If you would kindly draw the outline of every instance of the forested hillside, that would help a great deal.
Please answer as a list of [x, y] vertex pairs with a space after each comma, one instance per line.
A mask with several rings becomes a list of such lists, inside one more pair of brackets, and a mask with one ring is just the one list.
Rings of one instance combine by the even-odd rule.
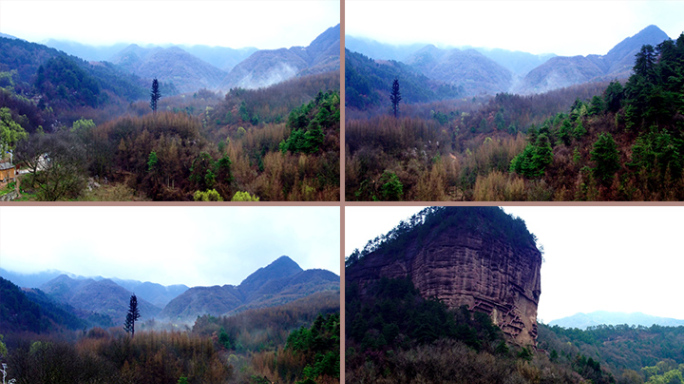
[[[413, 115], [398, 119], [387, 117], [347, 121], [347, 199], [352, 200], [590, 200], [679, 200], [684, 198], [682, 172], [682, 84], [684, 65], [684, 36], [675, 41], [667, 40], [655, 47], [645, 44], [636, 56], [633, 74], [627, 82], [591, 83], [532, 96], [499, 94], [483, 106], [454, 108], [456, 103], [433, 103], [429, 105], [404, 107]], [[393, 185], [398, 194], [390, 196], [380, 192]]]

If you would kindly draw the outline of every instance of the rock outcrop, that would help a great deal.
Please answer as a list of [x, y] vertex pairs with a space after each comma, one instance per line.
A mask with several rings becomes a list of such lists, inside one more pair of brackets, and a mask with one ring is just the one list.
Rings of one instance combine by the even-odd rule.
[[399, 236], [399, 240], [385, 246], [380, 246], [346, 269], [347, 282], [357, 282], [361, 288], [382, 277], [395, 278], [410, 278], [423, 297], [436, 297], [443, 300], [451, 309], [466, 305], [473, 310], [488, 313], [512, 343], [520, 345], [536, 345], [537, 327], [537, 308], [541, 292], [540, 281], [541, 253], [537, 248], [533, 236], [527, 230], [522, 220], [513, 218], [497, 207], [439, 207], [439, 217], [418, 220], [419, 224]]

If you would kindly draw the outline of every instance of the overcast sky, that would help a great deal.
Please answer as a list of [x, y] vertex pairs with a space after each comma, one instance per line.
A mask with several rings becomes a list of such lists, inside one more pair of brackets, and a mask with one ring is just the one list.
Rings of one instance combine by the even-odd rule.
[[[530, 231], [536, 235], [545, 252], [541, 272], [542, 291], [537, 317], [545, 323], [580, 312], [587, 313], [599, 310], [622, 312], [641, 312], [656, 316], [684, 319], [684, 307], [679, 305], [684, 265], [684, 248], [680, 245], [684, 228], [684, 207], [503, 207], [506, 211], [522, 218]], [[347, 207], [345, 213], [345, 255], [349, 255], [355, 248], [362, 248], [368, 240], [388, 231], [401, 220], [409, 217], [423, 207]]]
[[266, 266], [282, 255], [287, 255], [304, 269], [321, 268], [339, 274], [340, 258], [340, 207], [74, 207], [25, 207], [0, 207], [0, 267], [11, 271], [27, 273], [49, 270], [58, 270], [84, 276], [98, 276], [156, 282], [164, 285], [185, 284], [189, 286], [236, 285], [257, 269]]
[[684, 1], [491, 1], [487, 0], [469, 1], [391, 1], [347, 0], [345, 4], [346, 15], [346, 34], [357, 37], [365, 37], [391, 44], [428, 43], [444, 46], [466, 46], [507, 49], [528, 52], [535, 54], [550, 53], [568, 56], [594, 54], [605, 54], [615, 45], [627, 37], [632, 36], [651, 24], [655, 24], [671, 37], [676, 39], [684, 30]]
[[225, 46], [234, 48], [251, 47], [270, 49], [295, 46], [306, 46], [328, 28], [340, 23], [340, 0], [234, 1], [147, 1], [117, 0], [71, 1], [53, 0], [47, 1], [1, 0], [0, 5], [0, 32], [34, 42], [40, 42], [48, 39], [69, 40], [92, 45], [111, 45], [118, 42], [128, 43]]

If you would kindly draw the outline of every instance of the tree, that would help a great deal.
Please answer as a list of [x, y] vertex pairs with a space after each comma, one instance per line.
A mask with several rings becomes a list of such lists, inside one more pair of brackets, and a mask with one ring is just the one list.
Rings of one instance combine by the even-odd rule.
[[131, 336], [134, 337], [135, 329], [134, 324], [140, 317], [140, 313], [138, 307], [137, 298], [135, 294], [130, 297], [129, 308], [124, 325], [124, 330], [129, 333], [131, 333]]
[[38, 199], [45, 201], [54, 201], [66, 198], [76, 198], [86, 186], [87, 158], [84, 146], [78, 136], [68, 131], [63, 131], [48, 135], [32, 135], [18, 143], [15, 150], [16, 162], [25, 164], [30, 171], [30, 176], [21, 182], [28, 185], [36, 189]]
[[605, 185], [610, 184], [614, 175], [620, 168], [619, 152], [616, 144], [612, 136], [608, 133], [601, 133], [594, 145], [593, 149], [591, 152], [591, 159], [596, 162], [596, 168], [593, 169], [593, 175]]
[[159, 86], [158, 81], [155, 77], [152, 84], [152, 88], [150, 94], [151, 99], [150, 102], [150, 106], [154, 113], [156, 113], [158, 100], [162, 97], [162, 95], [159, 89]]
[[401, 99], [400, 88], [399, 83], [397, 78], [395, 78], [393, 82], [392, 89], [390, 97], [391, 103], [392, 101], [394, 117], [396, 118], [398, 115], [398, 105], [402, 98]]

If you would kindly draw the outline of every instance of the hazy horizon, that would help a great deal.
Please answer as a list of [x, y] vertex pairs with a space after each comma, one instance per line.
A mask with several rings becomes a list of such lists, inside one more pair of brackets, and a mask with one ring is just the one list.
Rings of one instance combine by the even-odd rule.
[[129, 2], [102, 0], [93, 2], [73, 1], [35, 1], [3, 0], [0, 6], [0, 32], [32, 42], [43, 44], [49, 40], [68, 41], [104, 48], [120, 44], [137, 44], [143, 46], [187, 46], [202, 45], [211, 47], [273, 49], [307, 46], [319, 35], [329, 28], [340, 23], [340, 5], [338, 0], [294, 0], [286, 2], [276, 1], [233, 1], [229, 2], [199, 1], [192, 2], [182, 1], [160, 3], [152, 0]]
[[[684, 3], [668, 1], [632, 1], [628, 2], [598, 1], [587, 2], [565, 1], [544, 2], [532, 1], [507, 2], [503, 1], [459, 1], [455, 2], [429, 1], [416, 2], [412, 1], [393, 2], [390, 8], [385, 1], [374, 0], [368, 1], [350, 0], [346, 2], [345, 32], [347, 36], [370, 39], [391, 45], [430, 44], [446, 47], [472, 47], [526, 52], [534, 54], [552, 54], [568, 56], [595, 54], [604, 55], [618, 43], [653, 24], [659, 27], [671, 38], [676, 39], [684, 30], [684, 21], [680, 16], [684, 11]], [[378, 13], [384, 16], [377, 18]]]
[[[588, 206], [576, 207], [542, 206], [537, 207], [503, 206], [505, 211], [524, 220], [529, 231], [536, 235], [545, 252], [541, 270], [541, 294], [538, 310], [538, 320], [545, 323], [579, 313], [589, 313], [600, 310], [627, 313], [640, 312], [654, 316], [679, 319], [684, 319], [684, 309], [670, 305], [674, 296], [666, 294], [678, 291], [678, 276], [683, 264], [679, 239], [683, 227], [674, 225], [684, 214], [684, 207], [622, 207]], [[386, 232], [424, 207], [345, 207], [345, 257], [356, 248], [362, 249], [368, 240]]]
[[339, 275], [339, 207], [333, 207], [135, 207], [12, 207], [2, 206], [0, 210], [0, 267], [9, 271], [26, 274], [49, 270], [57, 270], [86, 277], [101, 277], [154, 282], [164, 285], [183, 284], [190, 286], [237, 285], [250, 274], [285, 255], [299, 264], [302, 269], [326, 269]]

